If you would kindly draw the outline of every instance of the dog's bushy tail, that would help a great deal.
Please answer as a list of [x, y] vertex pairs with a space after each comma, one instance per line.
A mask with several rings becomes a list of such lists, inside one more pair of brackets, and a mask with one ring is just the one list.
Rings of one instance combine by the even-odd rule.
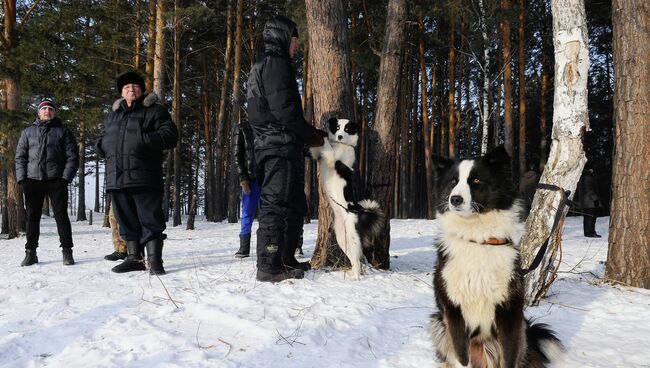
[[553, 331], [546, 324], [540, 323], [533, 323], [526, 321], [529, 325], [526, 333], [528, 349], [526, 355], [527, 367], [545, 367], [563, 360], [565, 350], [562, 344]]
[[349, 210], [358, 216], [356, 227], [361, 239], [361, 244], [363, 248], [371, 248], [374, 244], [376, 239], [381, 235], [385, 220], [385, 214], [380, 209], [379, 203], [373, 200], [367, 199], [348, 205]]

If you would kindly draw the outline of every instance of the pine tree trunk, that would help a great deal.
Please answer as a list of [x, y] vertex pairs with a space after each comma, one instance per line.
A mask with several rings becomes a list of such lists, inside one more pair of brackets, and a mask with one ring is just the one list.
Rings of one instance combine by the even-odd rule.
[[[7, 169], [7, 203], [7, 216], [8, 222], [7, 233], [9, 239], [17, 237], [20, 231], [24, 230], [24, 209], [22, 205], [22, 194], [16, 179], [14, 166], [10, 162]], [[3, 67], [16, 68], [12, 55], [14, 42], [14, 35], [16, 23], [16, 0], [4, 0], [4, 26], [3, 30], [4, 42], [3, 56], [5, 60]], [[21, 94], [17, 81], [8, 75], [4, 80], [6, 110], [11, 111], [19, 111], [21, 108]], [[7, 137], [8, 147], [12, 148], [16, 147], [18, 139], [17, 135], [13, 132], [8, 132]]]
[[166, 9], [165, 4], [166, 0], [157, 0], [156, 21], [156, 26], [155, 49], [153, 71], [153, 85], [152, 90], [158, 97], [160, 102], [164, 101], [164, 83], [165, 61], [166, 46], [165, 43], [165, 34], [164, 30], [165, 26], [165, 14]]
[[[587, 81], [589, 65], [587, 30], [583, 0], [552, 0], [553, 32], [555, 51], [555, 85], [552, 142], [548, 162], [539, 182], [555, 185], [574, 194], [586, 160], [582, 145], [583, 131], [589, 129], [587, 109]], [[545, 240], [551, 236], [544, 258], [538, 268], [526, 275], [526, 299], [529, 304], [536, 304], [544, 295], [554, 278], [553, 270], [558, 245], [561, 240], [561, 228], [557, 234], [551, 234], [551, 227], [562, 196], [559, 192], [539, 189], [536, 193], [533, 200], [531, 212], [526, 224], [526, 233], [521, 242], [522, 265], [525, 269], [530, 265]]]
[[78, 188], [78, 202], [77, 221], [87, 221], [86, 213], [85, 198], [85, 165], [86, 161], [85, 148], [85, 135], [84, 122], [81, 122], [79, 128], [79, 160], [78, 181], [79, 179]]
[[449, 14], [450, 20], [450, 25], [449, 30], [450, 34], [449, 43], [449, 78], [448, 101], [448, 153], [450, 158], [454, 158], [456, 151], [455, 145], [456, 139], [456, 134], [455, 129], [456, 125], [455, 118], [455, 82], [456, 84], [455, 74], [455, 16], [454, 12]]
[[145, 67], [145, 86], [146, 91], [151, 91], [153, 87], [154, 59], [155, 55], [156, 26], [156, 15], [157, 13], [156, 8], [157, 0], [150, 0], [149, 3], [148, 29], [146, 62]]
[[[504, 96], [504, 112], [505, 138], [504, 136], [505, 147], [512, 158], [514, 154], [514, 128], [512, 118], [512, 79], [511, 56], [511, 31], [510, 22], [506, 17], [501, 23], [502, 52], [503, 62], [503, 74]], [[501, 8], [506, 14], [510, 8], [510, 4], [509, 0], [501, 0]]]
[[227, 193], [229, 193], [228, 204], [228, 223], [235, 223], [238, 221], [240, 197], [241, 192], [234, 157], [234, 144], [235, 140], [233, 136], [240, 121], [241, 103], [241, 95], [240, 88], [241, 84], [240, 77], [241, 73], [243, 18], [243, 0], [237, 0], [236, 13], [235, 41], [233, 79], [232, 102], [232, 109], [230, 131], [231, 142], [229, 153], [231, 153], [229, 163], [229, 176]]
[[615, 123], [615, 146], [612, 166], [613, 170], [612, 197], [608, 258], [605, 274], [606, 278], [621, 282], [626, 285], [650, 289], [650, 164], [650, 126], [647, 121], [650, 114], [650, 96], [648, 92], [650, 85], [650, 20], [650, 4], [644, 1], [640, 2], [629, 0], [613, 0], [613, 47], [615, 86], [614, 97]]
[[[305, 120], [309, 123], [313, 125], [314, 121], [313, 94], [312, 87], [310, 63], [310, 56], [308, 44], [303, 47], [304, 51], [303, 66], [303, 92], [302, 101]], [[310, 223], [313, 216], [313, 204], [312, 206], [313, 194], [314, 172], [315, 164], [313, 160], [306, 159], [305, 162], [305, 173], [304, 177], [305, 187], [305, 192], [307, 207], [307, 212], [304, 219], [305, 224]]]
[[[350, 59], [350, 51], [346, 12], [342, 0], [305, 0], [309, 34], [310, 66], [311, 85], [319, 88], [312, 88], [314, 111], [314, 120], [317, 127], [326, 129], [327, 120], [331, 117], [353, 118], [352, 97], [352, 87], [350, 77], [351, 64]], [[319, 180], [318, 237], [311, 261], [312, 267], [316, 269], [327, 267], [339, 268], [349, 265], [347, 258], [337, 245], [332, 229], [333, 213], [329, 205], [322, 186]]]
[[524, 47], [525, 39], [525, 18], [524, 14], [525, 8], [524, 0], [519, 0], [519, 26], [518, 31], [519, 41], [518, 45], [519, 61], [519, 178], [521, 178], [526, 170], [526, 136], [527, 132], [526, 121], [526, 93], [525, 88], [526, 84], [525, 77], [525, 51]]
[[174, 149], [174, 180], [173, 221], [173, 226], [181, 225], [181, 172], [183, 161], [181, 158], [181, 152], [183, 148], [182, 138], [183, 134], [180, 110], [181, 106], [180, 73], [180, 50], [182, 27], [180, 16], [180, 0], [174, 0], [174, 22], [173, 67], [173, 89], [172, 112], [172, 118], [177, 127], [179, 134], [179, 141], [177, 145]]
[[100, 210], [100, 191], [99, 170], [99, 157], [96, 153], [95, 156], [95, 197], [94, 208], [94, 212], [99, 212]]
[[[391, 213], [391, 179], [394, 175], [395, 153], [395, 133], [397, 117], [397, 107], [394, 100], [394, 95], [400, 95], [399, 85], [401, 67], [400, 63], [405, 44], [406, 0], [389, 0], [384, 43], [380, 63], [376, 110], [374, 123], [370, 133], [369, 148], [372, 153], [369, 157], [371, 161], [369, 167], [369, 187], [371, 194], [371, 198], [378, 201], [383, 211], [387, 214]], [[389, 251], [390, 245], [390, 223], [389, 216], [386, 217], [380, 244], [376, 244], [369, 259], [373, 266], [380, 269], [388, 269], [390, 265]]]
[[434, 192], [432, 170], [431, 164], [432, 154], [432, 148], [431, 135], [428, 131], [433, 130], [433, 126], [429, 126], [428, 98], [427, 91], [427, 76], [425, 58], [425, 44], [424, 40], [425, 32], [423, 16], [421, 12], [418, 16], [419, 44], [419, 61], [421, 84], [421, 110], [422, 126], [424, 146], [425, 180], [426, 184], [426, 215], [427, 219], [433, 219], [435, 215], [434, 206]]
[[232, 0], [228, 0], [227, 11], [227, 25], [226, 44], [224, 60], [223, 75], [220, 94], [218, 115], [216, 124], [217, 128], [217, 133], [215, 149], [215, 157], [218, 161], [215, 174], [215, 183], [216, 189], [214, 197], [213, 207], [215, 210], [216, 221], [221, 221], [224, 217], [224, 187], [223, 183], [224, 173], [223, 163], [224, 151], [225, 134], [226, 118], [226, 104], [228, 93], [228, 86], [231, 64], [230, 60], [232, 51], [232, 26], [234, 15]]

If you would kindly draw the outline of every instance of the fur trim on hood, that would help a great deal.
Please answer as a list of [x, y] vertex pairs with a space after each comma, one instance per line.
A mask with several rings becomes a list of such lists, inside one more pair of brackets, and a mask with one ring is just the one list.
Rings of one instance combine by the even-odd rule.
[[[158, 97], [155, 93], [151, 92], [144, 99], [142, 103], [144, 107], [149, 107], [153, 105], [158, 101]], [[120, 107], [123, 100], [124, 102], [124, 98], [120, 98], [116, 100], [115, 100], [113, 104], [112, 105], [112, 111], [117, 111]]]

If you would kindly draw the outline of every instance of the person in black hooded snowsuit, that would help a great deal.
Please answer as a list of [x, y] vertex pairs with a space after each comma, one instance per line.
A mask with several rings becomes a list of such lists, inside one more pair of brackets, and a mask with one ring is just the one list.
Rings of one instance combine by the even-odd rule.
[[296, 24], [287, 18], [279, 16], [271, 19], [266, 23], [263, 33], [265, 51], [262, 59], [255, 63], [249, 74], [247, 86], [247, 109], [249, 121], [253, 131], [257, 177], [261, 184], [261, 203], [257, 236], [257, 280], [278, 282], [288, 278], [302, 278], [309, 267], [309, 263], [299, 263], [295, 258], [294, 253], [300, 241], [304, 217], [307, 208], [304, 190], [304, 163], [303, 148], [306, 143], [312, 146], [322, 145], [326, 133], [317, 129], [305, 121], [295, 75], [291, 61], [299, 47]]

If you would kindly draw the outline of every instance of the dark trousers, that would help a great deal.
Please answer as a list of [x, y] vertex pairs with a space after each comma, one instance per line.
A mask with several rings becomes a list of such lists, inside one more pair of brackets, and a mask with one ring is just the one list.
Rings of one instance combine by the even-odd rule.
[[44, 200], [46, 195], [50, 198], [56, 223], [60, 241], [60, 247], [65, 248], [72, 248], [73, 244], [71, 232], [71, 226], [67, 211], [68, 193], [67, 182], [62, 179], [57, 179], [45, 181], [26, 179], [22, 187], [24, 193], [26, 212], [26, 249], [37, 249], [40, 235], [40, 222]]
[[163, 196], [162, 191], [152, 188], [130, 188], [111, 191], [112, 202], [114, 213], [119, 225], [120, 235], [125, 241], [137, 241], [142, 244], [154, 239], [164, 239], [163, 231], [166, 229], [165, 219], [162, 208], [162, 202]]
[[583, 208], [582, 211], [584, 213], [583, 222], [583, 231], [585, 236], [590, 235], [595, 235], [596, 233], [595, 229], [597, 209], [595, 208]]
[[257, 235], [257, 268], [262, 271], [275, 274], [282, 272], [283, 258], [293, 253], [298, 245], [303, 226], [303, 219], [306, 212], [306, 199], [304, 191], [304, 161], [298, 157], [282, 157], [272, 156], [263, 158], [257, 163], [263, 175], [259, 176], [263, 178], [261, 189], [261, 202]]

